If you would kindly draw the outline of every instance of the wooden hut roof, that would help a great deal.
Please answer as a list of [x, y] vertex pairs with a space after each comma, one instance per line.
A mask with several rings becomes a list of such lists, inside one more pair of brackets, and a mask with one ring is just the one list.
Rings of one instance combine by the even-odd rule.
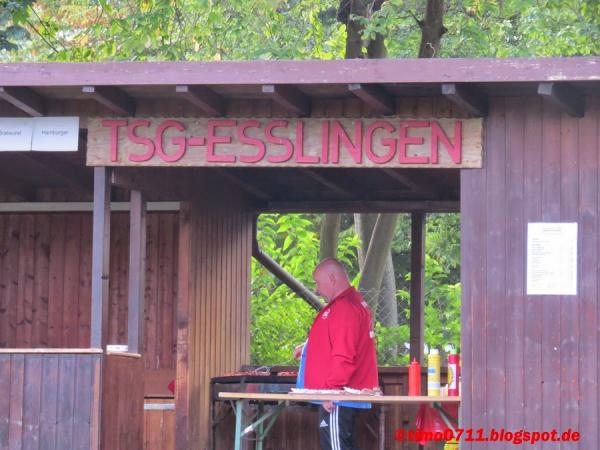
[[[30, 154], [0, 153], [0, 189], [18, 193], [18, 198], [36, 198], [35, 189], [43, 187], [74, 187], [89, 195], [92, 184], [91, 169], [85, 166], [85, 131], [87, 116], [110, 115], [147, 115], [173, 117], [181, 114], [183, 103], [196, 109], [185, 115], [214, 116], [228, 115], [241, 117], [261, 114], [282, 115], [315, 114], [315, 104], [321, 104], [320, 116], [347, 114], [347, 102], [356, 102], [367, 107], [351, 111], [349, 115], [396, 113], [412, 101], [413, 110], [418, 110], [418, 102], [445, 102], [465, 117], [485, 114], [486, 104], [493, 97], [542, 95], [573, 115], [580, 115], [585, 107], [581, 99], [588, 95], [600, 95], [600, 57], [568, 58], [476, 59], [405, 59], [306, 61], [35, 63], [0, 63], [0, 116], [78, 115], [81, 119], [82, 135], [80, 151], [70, 154]], [[403, 208], [425, 208], [429, 210], [457, 210], [459, 197], [459, 170], [423, 169], [377, 171], [361, 169], [273, 169], [249, 168], [213, 169], [188, 168], [184, 169], [164, 169], [161, 173], [176, 180], [193, 179], [200, 174], [214, 177], [218, 182], [244, 190], [267, 210], [315, 210], [331, 210], [343, 209], [365, 210], [390, 208], [390, 200], [405, 202]], [[277, 108], [265, 108], [267, 104], [276, 104]], [[324, 107], [338, 102], [335, 108]], [[450, 111], [442, 105], [445, 115]]]

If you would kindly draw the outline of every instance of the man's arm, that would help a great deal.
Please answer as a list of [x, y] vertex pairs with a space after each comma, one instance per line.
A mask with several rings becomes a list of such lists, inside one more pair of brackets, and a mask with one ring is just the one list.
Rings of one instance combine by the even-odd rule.
[[294, 359], [300, 359], [302, 352], [306, 343], [307, 342], [304, 342], [295, 347], [293, 354]]

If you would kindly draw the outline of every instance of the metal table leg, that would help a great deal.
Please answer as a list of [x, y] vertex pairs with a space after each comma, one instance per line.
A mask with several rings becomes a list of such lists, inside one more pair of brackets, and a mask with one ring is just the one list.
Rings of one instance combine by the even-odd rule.
[[[264, 430], [264, 422], [257, 423], [256, 430], [257, 439], [256, 444], [256, 450], [263, 450]], [[261, 401], [258, 405], [258, 413], [257, 418], [261, 418], [263, 414], [264, 406], [262, 402]]]
[[242, 418], [243, 404], [244, 400], [236, 400], [235, 410], [236, 416], [236, 424], [235, 433], [234, 450], [241, 450], [241, 434]]
[[265, 413], [264, 408], [262, 403], [259, 403], [258, 412], [256, 420], [242, 430], [243, 404], [244, 400], [237, 400], [235, 405], [236, 421], [235, 437], [234, 450], [241, 450], [241, 438], [254, 431], [256, 432], [256, 450], [262, 450], [265, 437], [275, 422], [278, 416], [285, 406], [286, 402], [280, 401], [277, 406], [276, 406]]

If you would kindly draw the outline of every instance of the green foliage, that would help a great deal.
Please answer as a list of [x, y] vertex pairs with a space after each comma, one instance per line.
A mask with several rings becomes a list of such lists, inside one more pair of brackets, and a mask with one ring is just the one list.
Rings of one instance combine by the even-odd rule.
[[406, 343], [409, 342], [410, 333], [410, 329], [407, 323], [398, 326], [390, 327], [383, 326], [380, 322], [376, 322], [375, 329], [378, 363], [381, 366], [402, 366], [408, 364], [409, 358], [408, 349]]
[[[91, 61], [108, 60], [198, 60], [343, 58], [345, 45], [345, 26], [335, 20], [339, 0], [97, 0], [86, 2], [79, 0], [39, 0], [32, 9], [33, 0], [12, 1], [0, 0], [0, 47], [16, 50], [16, 44], [30, 40], [24, 48], [11, 54], [11, 58], [19, 60]], [[447, 31], [443, 38], [439, 57], [566, 56], [600, 54], [600, 0], [446, 0], [447, 9], [444, 20]], [[378, 32], [385, 36], [389, 57], [416, 57], [421, 35], [417, 20], [424, 15], [426, 2], [422, 0], [386, 0], [381, 9], [368, 18], [360, 19], [365, 26], [364, 37], [371, 40]]]
[[[446, 0], [447, 9], [443, 23], [448, 30], [443, 37], [439, 57], [502, 57], [600, 55], [600, 1], [593, 0]], [[389, 57], [416, 57], [418, 51], [421, 34], [417, 19], [424, 16], [426, 2], [419, 0], [387, 0], [366, 24], [365, 35], [372, 38], [377, 31], [386, 37]]]
[[[459, 348], [460, 338], [460, 243], [458, 214], [430, 214], [427, 219], [425, 281], [425, 341], [428, 347], [438, 347], [443, 351], [449, 343]], [[251, 356], [253, 364], [293, 364], [292, 352], [294, 347], [305, 339], [315, 314], [313, 310], [259, 264], [253, 261], [252, 274]], [[258, 237], [260, 248], [270, 255], [307, 287], [314, 290], [312, 272], [318, 261], [320, 215], [281, 215], [268, 214], [259, 216]], [[398, 326], [386, 327], [377, 321], [375, 328], [379, 364], [384, 366], [403, 365], [408, 363], [410, 284], [410, 268], [404, 269], [410, 259], [410, 215], [401, 215], [396, 231], [393, 247], [394, 256], [401, 255], [401, 267], [395, 267], [396, 274], [405, 274], [399, 282], [403, 287], [398, 288]], [[359, 240], [347, 215], [343, 220], [337, 257], [346, 265], [351, 276], [358, 277], [357, 256]]]
[[[449, 345], [460, 348], [460, 214], [428, 214], [426, 223], [425, 256], [425, 280], [424, 341], [427, 348], [438, 348], [443, 352]], [[378, 343], [378, 357], [380, 365], [408, 365], [409, 353], [408, 343], [409, 337], [410, 304], [410, 282], [411, 220], [410, 215], [404, 214], [399, 217], [392, 249], [395, 270], [397, 275], [398, 327], [386, 328], [379, 325], [376, 332]], [[390, 352], [396, 342], [402, 343], [397, 347], [397, 353]], [[404, 339], [399, 342], [394, 339]]]
[[[251, 350], [252, 363], [264, 365], [294, 364], [292, 353], [295, 346], [305, 340], [316, 312], [301, 299], [278, 280], [260, 264], [252, 261]], [[314, 291], [313, 270], [319, 259], [319, 226], [320, 216], [301, 214], [278, 215], [274, 214], [264, 214], [259, 217], [257, 237], [261, 249], [275, 260], [307, 287]], [[355, 266], [357, 259], [358, 239], [351, 229], [341, 232], [337, 257], [349, 267]]]
[[72, 61], [129, 60], [303, 59], [310, 58], [330, 59], [342, 56], [345, 36], [335, 20], [335, 15], [327, 14], [336, 4], [336, 0], [251, 0], [222, 1], [208, 0], [123, 0], [83, 2], [79, 0], [44, 0], [37, 5], [39, 21], [34, 25], [38, 33], [26, 51], [14, 55], [20, 60], [30, 56], [37, 60]]
[[18, 44], [30, 38], [30, 34], [22, 24], [26, 23], [29, 15], [29, 8], [34, 0], [22, 0], [18, 1], [0, 0], [0, 51], [5, 50], [11, 51], [19, 48]]

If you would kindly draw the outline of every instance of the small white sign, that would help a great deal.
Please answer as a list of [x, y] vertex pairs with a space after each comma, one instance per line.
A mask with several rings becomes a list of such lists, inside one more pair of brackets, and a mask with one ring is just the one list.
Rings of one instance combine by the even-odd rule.
[[31, 148], [33, 125], [31, 118], [0, 118], [0, 151], [30, 151]]
[[79, 129], [79, 117], [37, 117], [32, 119], [34, 124], [33, 128], [32, 151], [77, 151], [78, 147]]
[[577, 295], [577, 223], [529, 223], [527, 237], [527, 295]]
[[109, 352], [117, 352], [124, 353], [128, 352], [128, 345], [116, 344], [108, 344], [106, 347], [106, 351]]

